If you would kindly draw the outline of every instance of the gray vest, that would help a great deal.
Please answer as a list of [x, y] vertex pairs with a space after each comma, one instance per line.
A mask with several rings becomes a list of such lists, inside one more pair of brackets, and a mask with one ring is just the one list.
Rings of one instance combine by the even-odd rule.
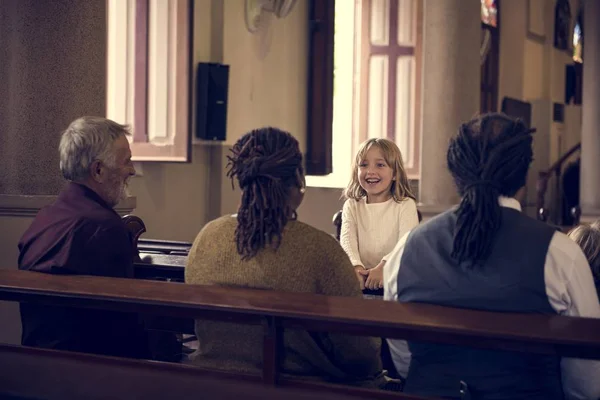
[[[547, 225], [524, 215], [516, 210], [502, 207], [502, 224], [496, 236], [490, 257], [481, 265], [473, 267], [458, 264], [450, 257], [456, 220], [454, 209], [444, 213], [421, 225], [411, 232], [406, 243], [398, 276], [398, 301], [435, 304], [461, 308], [509, 312], [555, 314], [546, 295], [544, 274], [546, 254], [555, 230]], [[459, 398], [460, 381], [466, 381], [473, 399], [564, 399], [560, 378], [560, 359], [556, 357], [514, 352], [485, 350], [466, 347], [416, 342], [409, 342], [412, 358], [404, 392], [421, 395]]]

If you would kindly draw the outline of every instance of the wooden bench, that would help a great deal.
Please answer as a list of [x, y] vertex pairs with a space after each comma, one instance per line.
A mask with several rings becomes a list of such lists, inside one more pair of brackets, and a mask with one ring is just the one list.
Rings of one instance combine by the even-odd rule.
[[136, 279], [155, 280], [173, 282], [184, 282], [185, 274], [185, 267], [188, 256], [167, 254], [160, 254], [140, 252], [140, 261], [134, 262], [134, 275]]
[[38, 399], [53, 400], [76, 399], [142, 399], [146, 400], [181, 399], [225, 399], [262, 400], [280, 399], [293, 400], [314, 400], [317, 393], [320, 400], [355, 400], [362, 397], [367, 398], [394, 399], [423, 399], [418, 397], [389, 394], [384, 392], [383, 396], [371, 397], [371, 391], [351, 387], [350, 393], [343, 387], [293, 382], [285, 382], [277, 386], [264, 385], [258, 379], [231, 374], [209, 371], [186, 365], [123, 359], [17, 346], [0, 345], [0, 399]]
[[[364, 398], [413, 398], [394, 393], [305, 382], [280, 376], [279, 369], [284, 329], [298, 329], [436, 342], [511, 351], [600, 359], [600, 320], [544, 315], [497, 313], [458, 309], [420, 304], [402, 304], [387, 302], [370, 302], [361, 299], [237, 288], [189, 285], [184, 284], [85, 276], [58, 276], [25, 271], [0, 270], [0, 300], [136, 312], [147, 314], [211, 320], [225, 320], [238, 323], [262, 325], [264, 329], [262, 377], [252, 377], [234, 374], [235, 380], [256, 382], [258, 378], [267, 386], [292, 387]], [[50, 353], [37, 349], [17, 350], [5, 346], [0, 349], [3, 353], [20, 354], [18, 365], [24, 370], [28, 368], [27, 357], [59, 357], [74, 368], [78, 356], [82, 362], [105, 367], [109, 373], [111, 362], [100, 360], [93, 356]], [[189, 366], [140, 361], [140, 368], [156, 368], [177, 376], [181, 373], [217, 375], [224, 378], [233, 375], [197, 369], [192, 373]], [[22, 385], [12, 384], [11, 395], [36, 396], [24, 385], [37, 386], [38, 372], [21, 380]], [[13, 365], [1, 368], [0, 393], [5, 390], [2, 381], [12, 379]], [[40, 367], [45, 376], [54, 374], [52, 369]], [[124, 360], [119, 361], [126, 368], [139, 368]], [[134, 393], [137, 388], [131, 387], [129, 392]], [[59, 379], [55, 384], [64, 387]]]
[[165, 281], [184, 282], [184, 275], [186, 260], [193, 243], [178, 241], [172, 241], [153, 239], [142, 239], [141, 235], [146, 232], [146, 227], [142, 219], [134, 215], [125, 215], [122, 219], [130, 233], [134, 251], [132, 255], [134, 263], [134, 271], [136, 279], [156, 280]]

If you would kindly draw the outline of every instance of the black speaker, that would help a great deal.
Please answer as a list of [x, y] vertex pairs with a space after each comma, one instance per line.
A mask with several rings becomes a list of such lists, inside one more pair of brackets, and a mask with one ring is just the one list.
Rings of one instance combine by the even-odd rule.
[[227, 110], [228, 92], [229, 66], [216, 63], [199, 63], [197, 70], [197, 92], [196, 113], [197, 117], [196, 130], [197, 139], [225, 141], [226, 137]]

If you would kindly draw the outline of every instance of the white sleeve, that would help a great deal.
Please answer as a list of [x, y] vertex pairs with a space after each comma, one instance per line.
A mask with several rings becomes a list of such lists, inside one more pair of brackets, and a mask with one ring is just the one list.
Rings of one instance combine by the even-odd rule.
[[407, 232], [399, 241], [389, 255], [389, 257], [383, 269], [384, 296], [384, 300], [389, 301], [397, 301], [397, 280], [400, 264], [407, 239], [410, 232]]
[[348, 199], [344, 204], [342, 212], [342, 223], [340, 235], [340, 244], [350, 259], [353, 266], [364, 265], [360, 257], [358, 239], [358, 230], [355, 213], [356, 211], [356, 201], [352, 199]]
[[[545, 270], [545, 277], [546, 291], [550, 304], [559, 314], [567, 316], [591, 318], [600, 318], [600, 306], [590, 267], [585, 256], [579, 246], [565, 235], [557, 231], [552, 238], [546, 259]], [[570, 358], [563, 358], [561, 364], [563, 389], [566, 399], [600, 399], [600, 360], [586, 360]]]
[[[389, 254], [389, 258], [384, 267], [383, 275], [384, 287], [384, 300], [389, 301], [397, 301], [398, 294], [397, 289], [397, 279], [401, 261], [409, 232], [407, 232], [399, 241], [392, 252]], [[411, 361], [411, 355], [408, 344], [405, 340], [397, 339], [386, 339], [389, 347], [392, 360], [397, 371], [402, 377], [406, 379]]]
[[[419, 224], [416, 204], [413, 199], [408, 198], [401, 202], [402, 206], [399, 211], [399, 216], [398, 214], [399, 221], [398, 228], [399, 226], [398, 238], [403, 238], [407, 233], [413, 229]], [[387, 262], [395, 250], [395, 247], [391, 252], [384, 256], [382, 259]]]

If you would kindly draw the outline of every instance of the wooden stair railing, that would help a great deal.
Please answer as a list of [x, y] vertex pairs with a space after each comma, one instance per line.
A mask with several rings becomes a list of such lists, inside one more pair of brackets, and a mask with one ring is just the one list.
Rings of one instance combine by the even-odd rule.
[[[562, 195], [560, 182], [562, 166], [569, 158], [573, 154], [581, 150], [581, 143], [578, 143], [570, 149], [546, 170], [539, 171], [536, 189], [537, 194], [536, 207], [537, 219], [547, 222], [548, 218], [550, 214], [549, 209], [545, 207], [545, 196], [548, 186], [548, 182], [552, 176], [556, 176], [556, 194], [560, 200]], [[579, 207], [575, 207], [570, 211], [576, 224], [578, 224], [581, 213]], [[560, 224], [561, 218], [556, 222]]]

